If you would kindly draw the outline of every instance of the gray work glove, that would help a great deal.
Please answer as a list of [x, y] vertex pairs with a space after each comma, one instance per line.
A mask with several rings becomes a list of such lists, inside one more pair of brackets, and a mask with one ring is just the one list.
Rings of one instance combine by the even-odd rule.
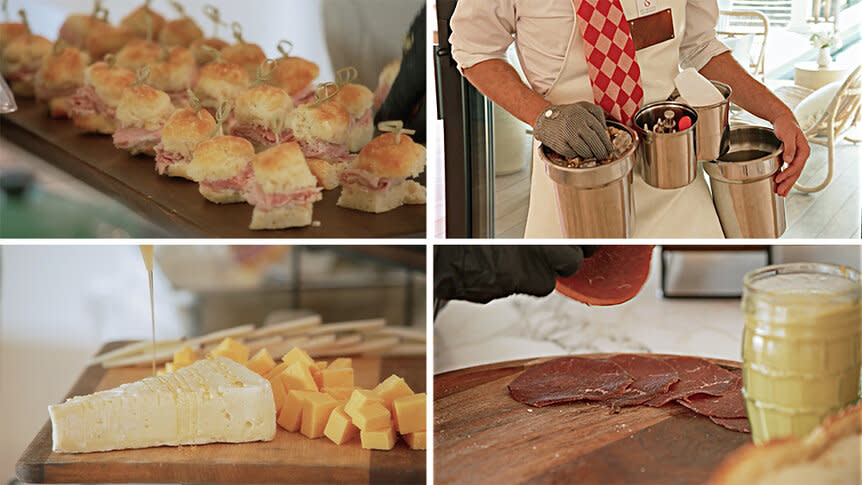
[[534, 136], [547, 147], [562, 156], [569, 159], [577, 157], [584, 159], [594, 158], [598, 160], [606, 160], [614, 150], [612, 143], [607, 133], [606, 121], [603, 110], [597, 105], [583, 101], [572, 104], [547, 106], [539, 115], [534, 124]]

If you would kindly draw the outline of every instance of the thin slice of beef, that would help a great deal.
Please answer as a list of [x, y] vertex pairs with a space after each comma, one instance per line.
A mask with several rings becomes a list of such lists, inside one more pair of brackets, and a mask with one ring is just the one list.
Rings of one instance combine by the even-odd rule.
[[622, 367], [634, 380], [620, 396], [610, 398], [604, 402], [611, 406], [615, 413], [621, 407], [632, 406], [644, 403], [658, 394], [667, 392], [672, 385], [680, 379], [674, 367], [662, 359], [634, 354], [619, 354], [607, 359]]
[[720, 418], [710, 417], [710, 420], [719, 425], [730, 430], [739, 432], [750, 433], [751, 431], [749, 422], [747, 418]]
[[622, 303], [634, 297], [644, 285], [649, 273], [651, 256], [654, 246], [618, 245], [599, 246], [591, 257], [585, 259], [579, 270], [573, 276], [557, 278], [556, 291], [588, 305], [613, 305]]
[[692, 357], [670, 357], [664, 360], [675, 369], [680, 379], [670, 387], [668, 391], [657, 395], [643, 404], [650, 406], [659, 407], [669, 402], [696, 394], [707, 394], [715, 396], [720, 396], [732, 390], [738, 385], [739, 377], [717, 365], [700, 358]]
[[565, 357], [556, 359], [531, 367], [510, 383], [508, 387], [510, 394], [516, 401], [538, 407], [581, 400], [601, 400], [622, 394], [634, 380], [623, 368], [610, 360], [606, 360], [572, 357]]
[[697, 394], [676, 400], [681, 404], [698, 413], [704, 415], [717, 418], [746, 418], [746, 413], [744, 401], [741, 390], [742, 388], [742, 372], [740, 368], [729, 371], [737, 377], [737, 382], [736, 386], [727, 392], [720, 396], [712, 396], [705, 394]]

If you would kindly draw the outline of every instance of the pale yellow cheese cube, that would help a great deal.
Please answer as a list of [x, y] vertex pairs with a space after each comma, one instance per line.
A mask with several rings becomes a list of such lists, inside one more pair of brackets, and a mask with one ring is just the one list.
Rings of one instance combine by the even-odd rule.
[[179, 366], [178, 366], [172, 362], [168, 362], [166, 363], [165, 364], [165, 373], [171, 373], [183, 367]]
[[352, 419], [356, 419], [355, 412], [361, 407], [367, 404], [374, 403], [383, 403], [382, 398], [376, 393], [374, 391], [362, 389], [354, 389], [348, 401], [345, 406], [345, 411]]
[[354, 385], [354, 373], [352, 368], [338, 368], [334, 369], [325, 369], [321, 371], [322, 381], [322, 387], [348, 387], [352, 388]]
[[330, 369], [348, 368], [352, 368], [352, 358], [337, 358], [329, 364], [327, 368]]
[[353, 439], [358, 434], [359, 430], [351, 421], [351, 419], [344, 411], [343, 404], [333, 410], [331, 414], [324, 430], [324, 435], [336, 444], [341, 445]]
[[323, 370], [327, 368], [328, 363], [325, 361], [316, 361], [315, 364], [319, 370]]
[[351, 416], [353, 423], [361, 430], [379, 430], [391, 426], [392, 417], [390, 411], [381, 403], [375, 402], [365, 404], [356, 410]]
[[248, 362], [246, 365], [252, 371], [262, 376], [274, 368], [277, 365], [265, 347], [256, 353]]
[[426, 450], [426, 431], [424, 430], [422, 431], [417, 431], [409, 433], [402, 435], [403, 439], [411, 449], [418, 450]]
[[338, 405], [337, 401], [327, 394], [318, 392], [307, 395], [303, 401], [301, 421], [301, 433], [307, 437], [314, 439], [322, 437], [327, 423], [332, 412]]
[[249, 348], [241, 343], [227, 336], [211, 353], [211, 355], [221, 356], [229, 359], [242, 365], [246, 364], [249, 358]]
[[402, 378], [393, 374], [375, 387], [374, 390], [377, 394], [381, 396], [387, 408], [389, 408], [392, 412], [392, 402], [399, 397], [409, 396], [415, 394], [412, 390]]
[[397, 430], [402, 435], [426, 429], [426, 397], [425, 393], [421, 393], [395, 399], [392, 406]]
[[380, 430], [367, 431], [363, 430], [360, 433], [362, 448], [366, 449], [385, 450], [391, 450], [394, 446], [397, 440], [394, 428], [390, 426], [390, 427]]
[[338, 401], [348, 401], [354, 389], [353, 387], [324, 387], [320, 390], [330, 395]]
[[284, 405], [278, 417], [277, 423], [283, 428], [288, 431], [295, 432], [299, 430], [301, 426], [301, 422], [304, 400], [308, 396], [315, 393], [311, 391], [292, 390], [287, 392]]
[[296, 362], [301, 362], [307, 367], [314, 365], [314, 361], [305, 351], [295, 346], [292, 350], [287, 353], [282, 357], [282, 361], [290, 365]]
[[278, 375], [286, 390], [299, 390], [320, 391], [309, 370], [309, 367], [300, 362], [294, 362]]
[[195, 354], [194, 350], [189, 346], [185, 346], [180, 350], [174, 353], [173, 359], [173, 363], [184, 367], [192, 364], [196, 361]]

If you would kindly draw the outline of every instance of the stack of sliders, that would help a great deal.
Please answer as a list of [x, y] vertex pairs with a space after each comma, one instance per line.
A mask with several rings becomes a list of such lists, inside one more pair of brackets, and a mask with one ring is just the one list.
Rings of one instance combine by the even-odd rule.
[[[51, 41], [43, 37], [31, 33], [24, 10], [20, 10], [19, 14], [26, 33], [20, 33], [6, 43], [6, 39], [2, 41], [5, 45], [0, 56], [0, 73], [8, 81], [13, 92], [16, 96], [29, 97], [34, 97], [34, 84], [36, 76], [43, 62], [43, 58], [51, 52], [53, 45]], [[15, 28], [6, 28], [14, 34]]]
[[243, 191], [251, 175], [252, 167], [251, 163], [255, 156], [254, 146], [246, 139], [233, 136], [217, 136], [197, 145], [192, 159], [188, 166], [187, 174], [191, 179], [199, 182], [199, 192], [209, 201], [220, 204], [245, 202]]
[[113, 134], [116, 129], [116, 109], [119, 104], [123, 91], [135, 81], [135, 72], [114, 65], [114, 59], [110, 57], [104, 62], [97, 62], [89, 66], [85, 71], [83, 86], [70, 98], [69, 105], [70, 115], [76, 127], [86, 132], [105, 134]]
[[311, 103], [298, 106], [293, 112], [291, 117], [294, 136], [308, 162], [309, 167], [322, 187], [327, 190], [335, 189], [339, 185], [338, 176], [349, 163], [353, 161], [355, 155], [351, 154], [347, 147], [350, 114], [344, 106], [332, 99], [339, 89], [335, 83], [325, 83], [320, 86], [315, 94], [316, 100]]
[[189, 164], [192, 160], [194, 151], [198, 144], [212, 137], [217, 132], [217, 122], [208, 110], [203, 109], [196, 97], [190, 92], [190, 98], [194, 107], [177, 110], [171, 115], [162, 131], [161, 142], [154, 147], [155, 154], [156, 170], [159, 174], [175, 177], [189, 177], [187, 170]]
[[256, 80], [248, 89], [237, 96], [234, 111], [235, 122], [229, 131], [232, 135], [244, 138], [250, 141], [257, 151], [262, 151], [282, 143], [294, 141], [293, 131], [290, 126], [290, 115], [293, 109], [293, 102], [289, 95], [280, 87], [264, 84], [272, 74], [275, 67], [274, 61], [266, 60], [257, 69]]
[[37, 101], [48, 103], [50, 117], [55, 118], [69, 118], [69, 101], [76, 91], [83, 86], [85, 70], [89, 64], [89, 55], [74, 47], [63, 46], [62, 41], [57, 41], [50, 53], [43, 58], [42, 64], [36, 76], [35, 83], [35, 93]]
[[116, 116], [119, 126], [113, 135], [114, 146], [119, 149], [129, 151], [133, 156], [141, 153], [151, 156], [155, 156], [154, 147], [161, 142], [162, 130], [174, 111], [170, 96], [164, 92], [153, 88], [144, 84], [151, 73], [149, 66], [141, 68], [137, 73], [135, 83], [123, 91], [116, 112]]
[[416, 182], [406, 178], [419, 176], [424, 169], [426, 161], [426, 149], [421, 145], [413, 142], [408, 135], [413, 130], [404, 130], [402, 121], [382, 122], [379, 127], [381, 131], [390, 131], [379, 136], [363, 147], [355, 161], [340, 174], [340, 182], [343, 188], [337, 206], [375, 213], [385, 212], [407, 204], [424, 204], [426, 200], [425, 188]]

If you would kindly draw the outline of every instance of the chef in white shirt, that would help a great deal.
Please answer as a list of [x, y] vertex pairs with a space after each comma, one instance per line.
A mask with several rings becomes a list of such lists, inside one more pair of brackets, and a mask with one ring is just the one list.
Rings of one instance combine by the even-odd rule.
[[[792, 111], [734, 60], [727, 47], [714, 37], [719, 10], [715, 0], [459, 0], [451, 21], [452, 55], [464, 76], [491, 100], [534, 128], [534, 137], [566, 156], [600, 157], [609, 153], [610, 142], [604, 130], [604, 114], [626, 122], [637, 107], [668, 98], [674, 88], [673, 80], [682, 68], [693, 67], [707, 78], [731, 85], [733, 103], [773, 124], [776, 136], [784, 143], [784, 169], [775, 176], [778, 194], [786, 197], [802, 170], [810, 149]], [[634, 176], [635, 221], [634, 238], [723, 238], [723, 234], [703, 173], [699, 168], [696, 180], [685, 188], [665, 190], [649, 187], [639, 176]], [[598, 102], [602, 91], [617, 93], [619, 88], [597, 89], [595, 56], [589, 63], [585, 56], [585, 38], [580, 25], [594, 21], [582, 8], [593, 9], [611, 18], [614, 7], [625, 16], [617, 27], [627, 33], [628, 50], [634, 53], [635, 68], [627, 70], [639, 85], [631, 90], [631, 77], [621, 86], [638, 104], [623, 103], [609, 111], [606, 101]], [[562, 238], [552, 183], [534, 153], [539, 144], [535, 139], [530, 201], [525, 238]], [[506, 50], [515, 41], [519, 60], [529, 86], [525, 85], [516, 70], [506, 61]], [[587, 36], [587, 51], [594, 54], [604, 48], [609, 59], [615, 49]], [[632, 64], [621, 59], [616, 65]]]

